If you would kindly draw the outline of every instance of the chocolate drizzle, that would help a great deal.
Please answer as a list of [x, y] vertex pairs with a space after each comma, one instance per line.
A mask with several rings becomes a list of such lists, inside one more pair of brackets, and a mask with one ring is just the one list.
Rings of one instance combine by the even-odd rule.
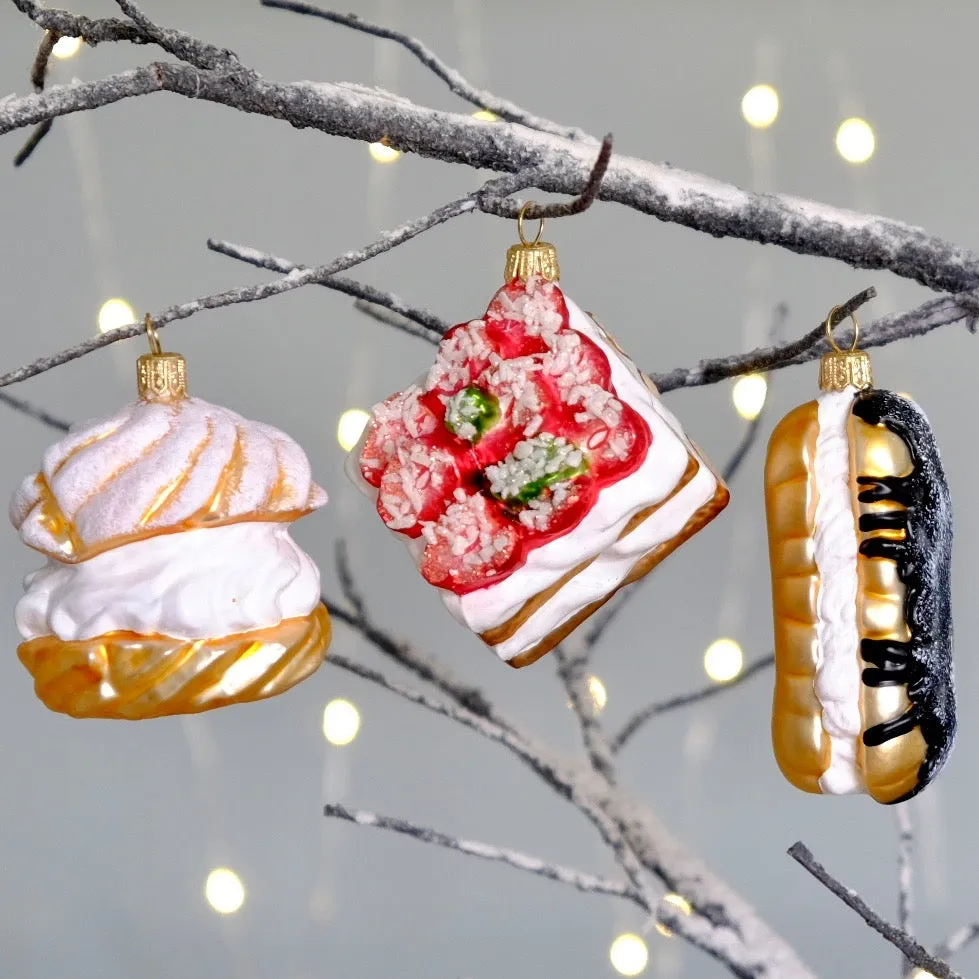
[[912, 471], [904, 476], [857, 476], [860, 503], [892, 501], [905, 508], [860, 515], [859, 526], [862, 533], [903, 530], [903, 539], [870, 535], [860, 543], [859, 552], [869, 558], [884, 558], [894, 562], [906, 592], [905, 618], [911, 638], [908, 642], [862, 638], [861, 655], [869, 665], [863, 672], [863, 682], [870, 686], [906, 685], [911, 707], [901, 716], [865, 730], [863, 744], [874, 748], [919, 726], [928, 748], [914, 788], [895, 803], [914, 796], [937, 775], [951, 748], [956, 728], [951, 651], [950, 572], [952, 533], [951, 502], [937, 444], [926, 417], [913, 402], [889, 391], [871, 389], [855, 396], [852, 413], [869, 425], [884, 425], [906, 443], [912, 460]]

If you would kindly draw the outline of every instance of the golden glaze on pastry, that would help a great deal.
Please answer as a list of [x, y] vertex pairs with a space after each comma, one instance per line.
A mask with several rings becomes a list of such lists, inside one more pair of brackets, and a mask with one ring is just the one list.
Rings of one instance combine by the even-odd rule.
[[211, 640], [185, 641], [166, 636], [143, 636], [128, 632], [111, 633], [91, 639], [67, 642], [48, 635], [21, 644], [17, 650], [21, 660], [34, 677], [36, 694], [49, 709], [80, 718], [110, 718], [134, 720], [177, 714], [196, 713], [230, 704], [257, 700], [283, 693], [315, 671], [322, 662], [332, 634], [326, 606], [318, 605], [308, 617], [285, 620], [275, 627]]

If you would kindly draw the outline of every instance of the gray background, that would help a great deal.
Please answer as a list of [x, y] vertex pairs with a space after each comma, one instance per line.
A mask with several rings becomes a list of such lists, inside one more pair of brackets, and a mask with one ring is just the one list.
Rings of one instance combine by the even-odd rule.
[[[449, 977], [612, 976], [607, 949], [616, 932], [643, 928], [637, 910], [386, 834], [323, 820], [325, 799], [376, 809], [599, 872], [615, 872], [588, 824], [497, 748], [328, 667], [287, 696], [260, 705], [144, 724], [74, 722], [41, 708], [14, 653], [18, 638], [9, 614], [0, 626], [7, 653], [0, 661], [0, 973], [12, 979], [159, 977]], [[978, 205], [974, 177], [979, 138], [971, 73], [979, 10], [974, 4], [629, 2], [351, 1], [358, 13], [411, 29], [473, 79], [550, 117], [616, 136], [617, 150], [702, 171], [727, 181], [885, 213], [973, 247]], [[477, 185], [485, 175], [419, 158], [380, 168], [361, 145], [164, 94], [61, 121], [25, 169], [0, 168], [0, 314], [4, 371], [91, 334], [100, 302], [116, 293], [149, 310], [263, 277], [203, 248], [209, 234], [318, 264]], [[188, 356], [194, 393], [282, 427], [304, 444], [332, 505], [296, 528], [296, 537], [323, 564], [325, 588], [333, 593], [332, 543], [345, 533], [380, 622], [441, 655], [551, 741], [576, 750], [578, 736], [548, 660], [520, 673], [507, 670], [452, 620], [344, 477], [334, 427], [343, 408], [376, 402], [427, 366], [432, 349], [362, 318], [343, 297], [310, 287], [264, 303], [201, 315], [167, 330], [166, 343]], [[623, 776], [825, 976], [897, 975], [897, 955], [784, 855], [799, 837], [883, 913], [895, 913], [894, 814], [864, 799], [808, 798], [781, 781], [768, 747], [768, 676], [699, 708], [676, 713], [645, 729], [623, 756]], [[814, 326], [830, 306], [872, 282], [880, 292], [869, 316], [909, 307], [929, 297], [914, 284], [743, 243], [718, 241], [607, 204], [548, 230], [560, 249], [566, 291], [598, 314], [647, 371], [751, 347], [762, 337], [774, 302], [789, 301], [791, 337]], [[979, 755], [974, 661], [976, 556], [974, 340], [960, 326], [874, 354], [879, 383], [917, 395], [941, 439], [957, 509], [955, 583], [961, 739], [944, 775], [912, 808], [919, 829], [918, 924], [929, 942], [978, 913], [973, 765]], [[594, 665], [610, 691], [606, 718], [618, 724], [638, 703], [701, 685], [703, 648], [720, 633], [736, 635], [751, 659], [771, 643], [759, 448], [739, 476], [728, 512], [665, 564], [611, 632]], [[231, 0], [156, 2], [147, 12], [231, 48], [269, 77], [374, 82], [427, 104], [469, 111], [399, 49], [325, 24]], [[512, 225], [483, 215], [457, 220], [356, 272], [456, 321], [480, 314], [499, 280]], [[109, 412], [133, 396], [138, 341], [126, 342], [11, 389], [73, 420]], [[722, 462], [743, 431], [725, 384], [667, 398], [708, 454]], [[7, 3], [0, 7], [0, 93], [23, 92], [39, 33]], [[33, 470], [52, 434], [24, 416], [3, 415], [3, 494]], [[91, 48], [54, 68], [55, 79], [94, 78], [155, 57], [142, 47]], [[711, 960], [651, 933], [649, 976], [706, 978], [723, 974]], [[862, 169], [843, 164], [832, 146], [837, 123], [858, 112], [876, 127], [878, 154]], [[203, 877], [219, 863], [236, 868], [249, 893], [239, 915], [221, 919], [203, 903]], [[350, 748], [331, 748], [320, 734], [322, 707], [332, 696], [349, 696], [363, 711], [363, 731]], [[778, 86], [783, 113], [768, 133], [751, 133], [739, 115], [741, 93], [758, 80]], [[38, 559], [8, 531], [0, 565], [0, 591], [9, 609]], [[765, 427], [816, 389], [813, 365], [778, 374]], [[341, 626], [333, 648], [374, 664], [377, 656]], [[958, 963], [967, 974], [979, 964], [975, 948]], [[24, 134], [2, 140], [8, 161]]]

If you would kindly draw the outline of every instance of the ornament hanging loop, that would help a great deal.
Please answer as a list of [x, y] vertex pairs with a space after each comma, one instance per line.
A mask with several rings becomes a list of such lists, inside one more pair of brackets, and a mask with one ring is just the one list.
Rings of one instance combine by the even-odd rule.
[[519, 244], [515, 244], [508, 248], [504, 281], [508, 283], [517, 279], [525, 282], [532, 277], [540, 278], [554, 283], [559, 279], [560, 271], [555, 247], [550, 243], [542, 240], [544, 217], [539, 218], [540, 223], [536, 235], [532, 241], [527, 239], [524, 228], [527, 213], [530, 208], [537, 206], [535, 201], [527, 201], [518, 212], [517, 225]]
[[150, 350], [152, 355], [157, 356], [162, 355], [163, 351], [160, 342], [158, 332], [154, 324], [150, 313], [146, 313], [144, 320], [145, 331], [149, 344]]
[[870, 359], [866, 352], [858, 349], [859, 334], [860, 330], [858, 321], [854, 313], [850, 311], [849, 316], [853, 324], [853, 339], [849, 348], [844, 348], [839, 345], [834, 335], [834, 328], [838, 323], [838, 315], [843, 307], [834, 306], [827, 316], [825, 323], [825, 332], [831, 351], [823, 356], [820, 361], [819, 385], [821, 390], [839, 392], [851, 388], [864, 390], [874, 386]]
[[527, 213], [531, 208], [536, 206], [536, 201], [527, 201], [520, 209], [517, 220], [518, 234], [521, 244], [525, 247], [532, 247], [536, 245], [540, 242], [543, 232], [545, 221], [543, 217], [539, 217], [539, 225], [536, 236], [532, 241], [528, 241], [524, 232], [524, 224]]
[[149, 313], [144, 317], [144, 326], [151, 353], [140, 356], [137, 363], [137, 383], [140, 400], [151, 402], [176, 401], [186, 397], [187, 392], [186, 369], [186, 360], [178, 353], [164, 352], [162, 348], [157, 330]]
[[[851, 312], [849, 316], [853, 324], [853, 339], [850, 347], [846, 350], [841, 348], [834, 337], [834, 320], [842, 307], [840, 306], [834, 306], [830, 311], [825, 322], [825, 329], [828, 341], [830, 345], [836, 353], [852, 353], [857, 351], [859, 336], [859, 323], [855, 314]], [[838, 320], [835, 325], [839, 325], [842, 320]]]

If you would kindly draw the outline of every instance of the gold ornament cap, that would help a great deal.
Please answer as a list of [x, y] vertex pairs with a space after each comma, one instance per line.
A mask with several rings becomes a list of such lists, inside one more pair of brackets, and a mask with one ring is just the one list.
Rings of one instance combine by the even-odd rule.
[[855, 315], [851, 313], [850, 318], [853, 323], [853, 341], [849, 349], [840, 348], [833, 335], [834, 319], [841, 307], [834, 307], [827, 316], [825, 327], [828, 341], [833, 349], [821, 358], [820, 363], [819, 386], [822, 391], [842, 391], [851, 386], [861, 390], [873, 387], [873, 376], [869, 355], [864, 351], [857, 349], [859, 334], [859, 325]]
[[138, 358], [137, 367], [137, 381], [140, 400], [155, 402], [176, 400], [186, 397], [187, 390], [185, 357], [177, 353], [162, 351], [157, 331], [149, 314], [145, 316], [145, 328], [151, 352]]
[[541, 218], [537, 234], [532, 241], [528, 241], [524, 232], [525, 213], [537, 202], [529, 201], [522, 206], [517, 219], [519, 242], [508, 248], [504, 281], [509, 282], [515, 279], [526, 281], [531, 277], [538, 277], [554, 283], [559, 279], [560, 273], [556, 249], [553, 244], [541, 240], [545, 220]]

